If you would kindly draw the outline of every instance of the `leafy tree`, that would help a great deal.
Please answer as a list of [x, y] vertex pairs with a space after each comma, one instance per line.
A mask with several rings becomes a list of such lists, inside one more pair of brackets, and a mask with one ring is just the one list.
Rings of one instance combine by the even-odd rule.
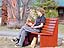
[[33, 2], [32, 6], [36, 8], [41, 7], [41, 8], [45, 8], [46, 12], [46, 17], [50, 17], [48, 18], [53, 17], [57, 17], [58, 15], [58, 13], [56, 9], [57, 7], [57, 3], [53, 0], [36, 0], [36, 2]]

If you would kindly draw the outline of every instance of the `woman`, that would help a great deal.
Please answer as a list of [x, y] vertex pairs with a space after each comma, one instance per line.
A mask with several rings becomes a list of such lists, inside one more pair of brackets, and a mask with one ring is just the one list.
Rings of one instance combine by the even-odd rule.
[[[36, 11], [38, 15], [37, 19], [35, 21], [34, 24], [30, 23], [29, 25], [27, 22], [26, 25], [23, 26], [23, 25], [17, 38], [17, 40], [19, 40], [19, 42], [15, 45], [22, 46], [25, 39], [25, 37], [27, 35], [27, 32], [29, 33], [29, 32], [40, 32], [41, 31], [41, 29], [45, 23], [45, 17], [44, 18], [45, 10], [41, 8], [37, 9], [37, 11]], [[20, 40], [19, 39], [20, 39]]]

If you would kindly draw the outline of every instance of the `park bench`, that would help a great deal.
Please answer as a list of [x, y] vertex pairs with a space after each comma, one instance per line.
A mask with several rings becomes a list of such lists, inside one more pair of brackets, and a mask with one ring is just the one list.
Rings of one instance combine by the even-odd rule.
[[45, 24], [40, 33], [36, 32], [32, 32], [29, 34], [29, 38], [31, 42], [33, 38], [34, 37], [38, 38], [38, 35], [40, 35], [40, 48], [45, 47], [53, 47], [57, 46], [58, 34], [58, 18], [46, 18], [46, 20]]

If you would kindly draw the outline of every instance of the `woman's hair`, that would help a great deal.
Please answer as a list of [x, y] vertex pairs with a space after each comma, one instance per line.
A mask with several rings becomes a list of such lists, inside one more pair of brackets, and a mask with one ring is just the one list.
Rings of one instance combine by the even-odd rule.
[[42, 8], [37, 8], [36, 11], [38, 11], [42, 13], [43, 16], [45, 14], [45, 10]]

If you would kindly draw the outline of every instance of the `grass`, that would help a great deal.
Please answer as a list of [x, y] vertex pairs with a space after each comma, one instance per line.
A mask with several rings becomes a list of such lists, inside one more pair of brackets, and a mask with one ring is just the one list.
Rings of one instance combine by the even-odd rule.
[[64, 34], [64, 25], [62, 24], [58, 24], [58, 30], [59, 32]]
[[8, 31], [19, 32], [19, 29], [10, 29], [6, 26], [0, 26], [0, 31]]

